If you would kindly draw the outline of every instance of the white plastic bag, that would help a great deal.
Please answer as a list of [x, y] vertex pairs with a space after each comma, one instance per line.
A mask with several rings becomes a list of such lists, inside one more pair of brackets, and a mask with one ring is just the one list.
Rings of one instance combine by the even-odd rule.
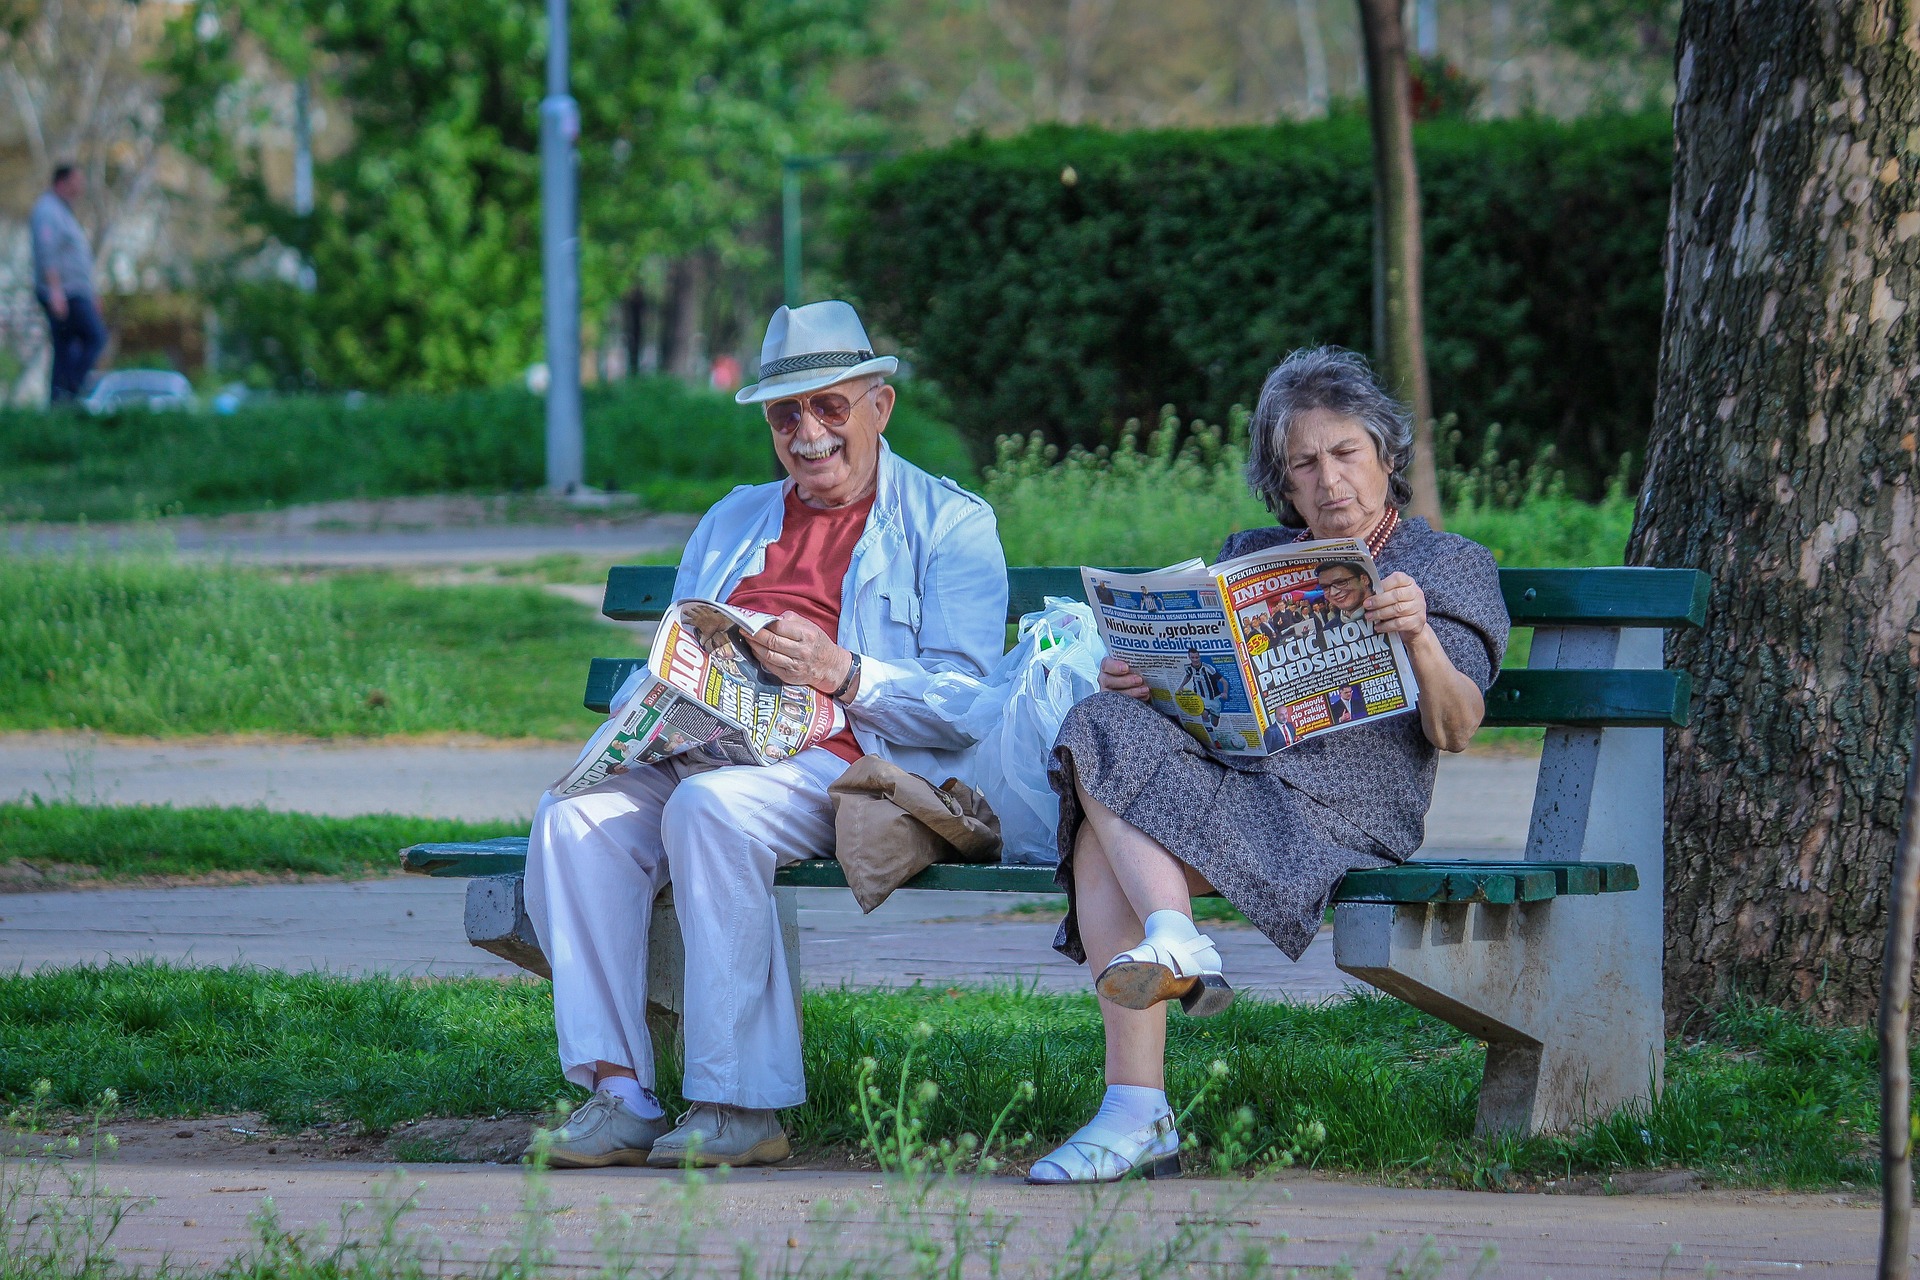
[[1045, 597], [1044, 608], [1020, 619], [1017, 642], [984, 680], [948, 673], [936, 677], [927, 691], [927, 702], [937, 713], [975, 737], [964, 779], [984, 795], [1000, 819], [1006, 864], [1057, 864], [1058, 800], [1046, 778], [1052, 747], [1067, 711], [1098, 688], [1099, 663], [1106, 654], [1090, 607], [1067, 598]]

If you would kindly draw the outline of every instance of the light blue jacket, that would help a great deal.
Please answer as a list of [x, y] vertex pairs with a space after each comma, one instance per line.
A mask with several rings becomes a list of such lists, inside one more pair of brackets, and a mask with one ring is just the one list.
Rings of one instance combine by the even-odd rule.
[[[863, 657], [861, 684], [847, 712], [860, 747], [938, 785], [950, 776], [964, 776], [965, 751], [976, 740], [931, 709], [924, 698], [929, 682], [941, 672], [984, 677], [1003, 655], [1008, 594], [1006, 562], [989, 504], [944, 477], [935, 477], [894, 454], [883, 438], [874, 504], [843, 583], [838, 642]], [[789, 481], [739, 487], [706, 512], [686, 546], [676, 580], [673, 598], [724, 601], [740, 581], [765, 569], [766, 547], [780, 537]]]

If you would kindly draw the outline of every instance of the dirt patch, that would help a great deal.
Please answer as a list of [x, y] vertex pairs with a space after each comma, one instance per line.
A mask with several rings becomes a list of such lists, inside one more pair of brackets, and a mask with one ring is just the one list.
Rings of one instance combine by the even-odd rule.
[[96, 867], [59, 862], [31, 862], [14, 859], [0, 862], [0, 894], [33, 892], [83, 887], [84, 882], [97, 881], [101, 873]]

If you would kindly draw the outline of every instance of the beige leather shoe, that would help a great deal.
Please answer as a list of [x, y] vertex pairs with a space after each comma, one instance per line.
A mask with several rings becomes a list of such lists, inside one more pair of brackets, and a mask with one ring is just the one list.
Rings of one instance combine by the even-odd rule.
[[[547, 1155], [548, 1164], [554, 1168], [595, 1168], [613, 1165], [643, 1166], [656, 1141], [672, 1127], [665, 1116], [645, 1119], [632, 1112], [613, 1092], [598, 1092], [571, 1115], [565, 1124], [553, 1132]], [[525, 1155], [531, 1157], [537, 1144], [530, 1142]]]
[[656, 1141], [646, 1163], [653, 1167], [739, 1167], [777, 1163], [791, 1156], [790, 1144], [773, 1110], [743, 1109], [696, 1101], [679, 1119], [676, 1129]]

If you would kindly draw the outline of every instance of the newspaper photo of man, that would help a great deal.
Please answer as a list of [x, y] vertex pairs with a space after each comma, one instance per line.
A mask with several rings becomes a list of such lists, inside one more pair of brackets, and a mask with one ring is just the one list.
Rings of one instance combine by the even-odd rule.
[[1366, 715], [1366, 706], [1357, 686], [1347, 685], [1339, 689], [1329, 700], [1330, 721], [1334, 724], [1339, 724], [1362, 718]]
[[1364, 565], [1350, 561], [1333, 561], [1316, 566], [1316, 576], [1326, 601], [1337, 614], [1337, 618], [1329, 620], [1343, 623], [1364, 618], [1364, 603], [1369, 591], [1369, 584]]
[[1205, 732], [1209, 741], [1214, 739], [1229, 692], [1229, 682], [1220, 672], [1205, 660], [1196, 648], [1188, 648], [1188, 668], [1174, 694], [1190, 690], [1198, 696], [1202, 707]]

